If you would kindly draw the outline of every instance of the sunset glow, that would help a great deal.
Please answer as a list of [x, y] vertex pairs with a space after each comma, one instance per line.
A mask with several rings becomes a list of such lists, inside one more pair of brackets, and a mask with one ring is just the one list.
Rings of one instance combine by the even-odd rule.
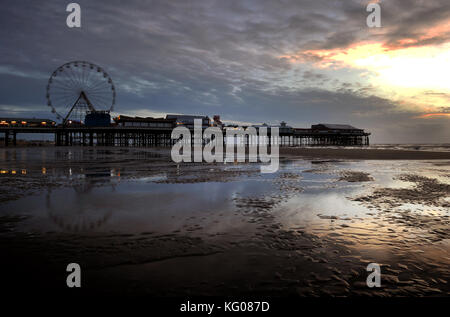
[[450, 113], [428, 113], [430, 114], [425, 114], [421, 116], [417, 117], [420, 118], [430, 118], [442, 116], [443, 117], [449, 117], [450, 119]]
[[[396, 48], [390, 48], [380, 43], [357, 43], [345, 48], [340, 48], [325, 50], [308, 50], [292, 55], [284, 55], [279, 57], [295, 64], [302, 64], [311, 63], [314, 67], [323, 71], [328, 71], [331, 75], [335, 71], [341, 69], [349, 69], [355, 72], [355, 77], [359, 75], [359, 80], [364, 81], [376, 87], [378, 95], [392, 99], [410, 108], [417, 107], [423, 110], [430, 109], [436, 112], [438, 108], [445, 108], [448, 104], [450, 93], [450, 43], [433, 46], [427, 46]], [[450, 117], [445, 113], [431, 113], [426, 116], [418, 116], [424, 118], [435, 116]], [[418, 41], [410, 39], [404, 39], [401, 44], [412, 44]], [[437, 30], [429, 32], [435, 34]]]

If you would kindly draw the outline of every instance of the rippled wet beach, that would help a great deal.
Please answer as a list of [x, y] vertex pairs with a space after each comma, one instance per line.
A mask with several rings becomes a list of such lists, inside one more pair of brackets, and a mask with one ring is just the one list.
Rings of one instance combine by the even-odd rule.
[[[250, 294], [320, 296], [450, 296], [450, 162], [445, 160], [421, 161], [380, 161], [304, 159], [290, 156], [281, 158], [279, 172], [261, 175], [258, 164], [173, 164], [166, 150], [107, 148], [32, 148], [0, 149], [0, 242], [5, 261], [3, 270], [11, 271], [11, 280], [28, 283], [19, 276], [21, 268], [31, 265], [40, 271], [31, 277], [35, 288], [59, 289], [65, 277], [65, 264], [72, 262], [80, 263], [85, 274], [87, 292], [145, 294], [160, 296], [183, 295], [231, 295]], [[370, 288], [366, 285], [368, 263], [381, 264], [381, 288]]]

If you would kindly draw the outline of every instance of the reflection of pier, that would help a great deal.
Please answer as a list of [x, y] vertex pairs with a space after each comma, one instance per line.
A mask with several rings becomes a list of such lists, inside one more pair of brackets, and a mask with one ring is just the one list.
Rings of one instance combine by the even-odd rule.
[[[90, 146], [124, 146], [147, 147], [158, 147], [171, 146], [176, 141], [171, 139], [172, 127], [123, 127], [119, 126], [103, 127], [91, 127], [82, 126], [78, 127], [0, 127], [0, 133], [4, 134], [4, 145], [17, 145], [17, 134], [27, 133], [28, 134], [53, 134], [55, 145], [60, 146], [71, 146], [75, 145]], [[369, 136], [370, 134], [361, 129], [356, 129], [350, 126], [326, 125], [316, 125], [309, 129], [298, 129], [287, 127], [281, 127], [279, 131], [279, 135], [278, 139], [272, 138], [269, 132], [269, 142], [283, 146], [327, 146], [331, 145], [340, 146], [361, 146], [369, 144]], [[247, 145], [249, 141], [247, 138], [245, 142]]]

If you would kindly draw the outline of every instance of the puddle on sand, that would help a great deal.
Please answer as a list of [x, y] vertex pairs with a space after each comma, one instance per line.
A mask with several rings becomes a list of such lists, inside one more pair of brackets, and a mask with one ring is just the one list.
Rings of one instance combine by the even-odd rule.
[[248, 226], [245, 221], [231, 218], [239, 218], [234, 212], [234, 204], [231, 198], [240, 193], [250, 194], [270, 189], [270, 183], [246, 181], [242, 182], [178, 184], [161, 184], [153, 182], [148, 178], [133, 181], [99, 186], [94, 186], [86, 183], [72, 187], [48, 190], [41, 194], [22, 198], [18, 200], [5, 203], [1, 206], [3, 215], [20, 215], [29, 217], [17, 230], [38, 232], [57, 231], [77, 232], [82, 235], [91, 232], [116, 232], [134, 234], [147, 231], [163, 233], [175, 231], [200, 231], [206, 234], [226, 231], [241, 230], [246, 231]]
[[[1, 217], [19, 217], [17, 223], [3, 232], [13, 237], [21, 233], [45, 236], [50, 233], [69, 234], [78, 237], [122, 235], [131, 239], [127, 244], [138, 246], [144, 243], [155, 248], [155, 253], [130, 255], [129, 249], [113, 249], [139, 264], [155, 259], [174, 258], [188, 254], [213, 254], [217, 252], [234, 252], [237, 246], [254, 250], [262, 249], [265, 256], [277, 259], [277, 281], [289, 284], [298, 279], [297, 287], [304, 287], [303, 282], [311, 283], [305, 294], [321, 293], [326, 291], [323, 283], [332, 283], [325, 277], [308, 277], [309, 271], [327, 265], [343, 273], [339, 276], [345, 283], [331, 276], [331, 280], [344, 285], [337, 289], [327, 290], [333, 294], [346, 294], [358, 275], [343, 272], [364, 271], [366, 263], [374, 262], [382, 264], [390, 275], [390, 286], [386, 291], [393, 295], [400, 284], [410, 286], [399, 282], [421, 279], [429, 285], [447, 292], [450, 262], [449, 229], [450, 214], [443, 184], [448, 184], [449, 166], [438, 166], [425, 162], [393, 161], [313, 161], [297, 159], [281, 160], [280, 170], [274, 174], [259, 174], [259, 165], [242, 164], [180, 165], [169, 163], [164, 153], [129, 149], [48, 149], [0, 152], [3, 159], [0, 169], [8, 172], [0, 174], [2, 191], [18, 196], [5, 195], [6, 201], [0, 202]], [[379, 189], [414, 189], [417, 184], [415, 178], [399, 178], [400, 174], [411, 174], [436, 179], [439, 184], [432, 185], [443, 191], [434, 204], [420, 203], [420, 199], [393, 203], [388, 196], [374, 199], [370, 196]], [[214, 241], [218, 236], [227, 243], [203, 247], [198, 238]], [[103, 246], [99, 241], [95, 250], [102, 252], [116, 244], [105, 239]], [[428, 294], [424, 287], [415, 289], [406, 289], [404, 294]], [[117, 258], [111, 258], [107, 265], [116, 265]]]

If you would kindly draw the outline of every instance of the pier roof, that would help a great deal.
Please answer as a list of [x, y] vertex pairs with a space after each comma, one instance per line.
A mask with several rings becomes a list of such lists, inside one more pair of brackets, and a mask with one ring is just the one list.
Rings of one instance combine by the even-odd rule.
[[360, 129], [347, 124], [336, 124], [322, 123], [318, 123], [320, 124], [310, 126], [313, 129], [324, 129], [322, 128], [333, 130], [362, 130]]

